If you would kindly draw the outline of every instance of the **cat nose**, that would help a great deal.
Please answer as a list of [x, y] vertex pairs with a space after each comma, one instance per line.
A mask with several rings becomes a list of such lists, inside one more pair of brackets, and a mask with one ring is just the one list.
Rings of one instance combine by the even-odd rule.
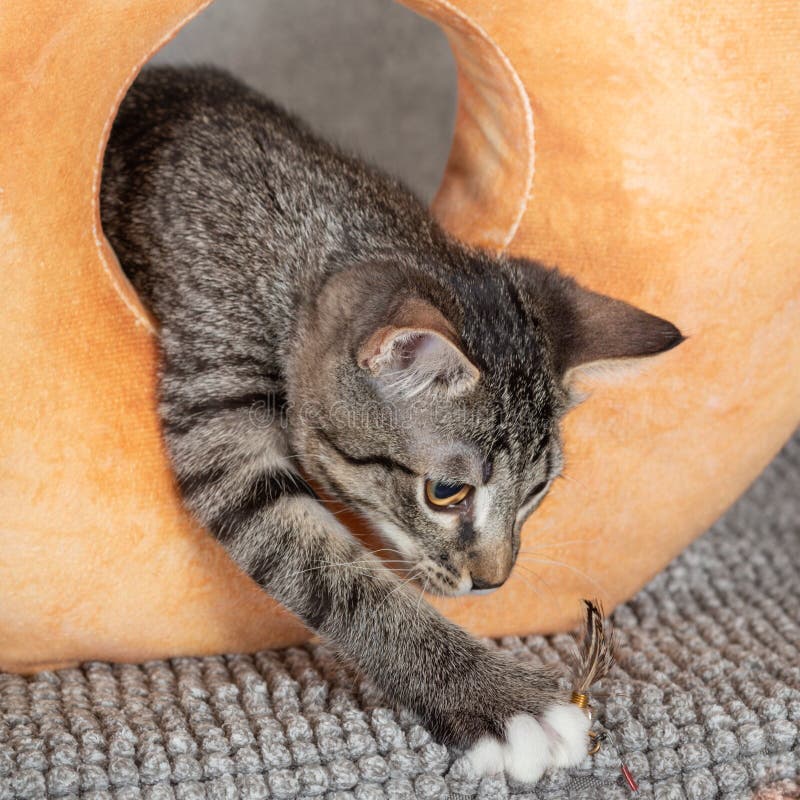
[[504, 584], [505, 580], [504, 579], [497, 583], [490, 583], [482, 580], [478, 577], [472, 575], [472, 586], [471, 593], [480, 595], [483, 594], [488, 594], [494, 591]]

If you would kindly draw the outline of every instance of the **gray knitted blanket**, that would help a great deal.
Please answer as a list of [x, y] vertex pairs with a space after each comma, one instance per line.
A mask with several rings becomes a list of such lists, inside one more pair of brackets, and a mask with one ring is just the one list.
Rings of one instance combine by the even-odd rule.
[[[599, 752], [576, 771], [546, 775], [533, 791], [508, 785], [502, 777], [474, 780], [460, 755], [437, 744], [412, 716], [386, 707], [374, 689], [319, 645], [277, 652], [152, 662], [137, 666], [97, 663], [29, 678], [0, 673], [0, 800], [43, 797], [111, 799], [287, 798], [460, 800], [514, 798], [624, 798], [632, 796], [619, 771], [622, 759], [639, 783], [639, 797], [688, 800], [799, 797], [800, 749], [800, 433], [750, 490], [720, 522], [612, 617], [619, 637], [619, 664], [606, 682], [600, 721], [609, 736]], [[571, 636], [507, 638], [498, 644], [526, 658], [558, 663], [569, 658], [574, 648]]]

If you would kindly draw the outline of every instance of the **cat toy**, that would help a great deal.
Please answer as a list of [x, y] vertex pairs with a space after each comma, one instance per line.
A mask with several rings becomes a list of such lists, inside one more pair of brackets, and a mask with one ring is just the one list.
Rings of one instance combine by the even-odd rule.
[[[601, 605], [598, 601], [583, 600], [586, 610], [586, 620], [584, 634], [579, 657], [578, 667], [570, 701], [586, 712], [590, 720], [592, 719], [590, 690], [592, 686], [608, 674], [614, 663], [614, 637], [607, 632]], [[599, 734], [589, 731], [589, 754], [594, 755], [599, 751], [606, 734]], [[638, 792], [638, 786], [627, 766], [622, 762], [621, 772], [632, 793]]]

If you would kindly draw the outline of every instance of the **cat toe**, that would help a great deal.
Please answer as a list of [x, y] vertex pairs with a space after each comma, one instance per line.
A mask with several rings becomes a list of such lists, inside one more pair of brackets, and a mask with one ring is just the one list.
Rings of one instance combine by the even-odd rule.
[[542, 721], [543, 726], [548, 735], [550, 756], [549, 761], [549, 766], [560, 768], [576, 766], [586, 758], [588, 750], [588, 734], [591, 722], [588, 715], [576, 705], [570, 703], [551, 706], [543, 716]]
[[478, 776], [497, 774], [503, 772], [504, 766], [503, 744], [493, 736], [488, 736], [483, 737], [468, 750], [466, 755], [473, 769]]
[[506, 727], [507, 739], [504, 749], [504, 762], [506, 773], [512, 778], [522, 783], [531, 784], [536, 783], [550, 764], [548, 736], [543, 728], [533, 716], [526, 714], [518, 714], [510, 719]]
[[550, 763], [550, 743], [547, 735], [542, 727], [533, 716], [526, 714], [517, 714], [509, 720], [506, 726], [506, 742], [501, 742], [493, 736], [484, 736], [466, 753], [467, 757], [477, 775], [481, 776], [505, 772], [508, 776], [521, 783], [530, 784], [536, 783]]

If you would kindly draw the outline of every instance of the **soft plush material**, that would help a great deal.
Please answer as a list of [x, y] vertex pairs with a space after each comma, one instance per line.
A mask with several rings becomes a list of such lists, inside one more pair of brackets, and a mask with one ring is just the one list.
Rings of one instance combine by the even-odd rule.
[[[29, 677], [0, 673], [0, 800], [42, 800], [44, 796], [69, 800], [262, 800], [590, 800], [799, 800], [800, 792], [800, 516], [800, 431], [753, 488], [707, 533], [614, 614], [618, 663], [602, 685], [597, 724], [609, 734], [597, 755], [571, 770], [550, 770], [535, 787], [516, 785], [498, 774], [476, 781], [459, 752], [436, 743], [413, 715], [392, 709], [372, 684], [342, 665], [328, 647], [315, 645], [258, 653], [151, 661], [140, 666], [90, 662], [81, 667]], [[576, 647], [571, 634], [502, 639], [499, 647], [517, 656], [568, 671]], [[625, 762], [639, 784], [640, 794], [631, 795], [620, 773], [620, 760]]]
[[[526, 527], [521, 565], [539, 573], [539, 580], [522, 569], [494, 596], [435, 602], [454, 619], [482, 635], [560, 630], [578, 620], [580, 596], [596, 595], [610, 608], [634, 593], [731, 503], [777, 451], [800, 419], [800, 119], [800, 6], [778, 1], [765, 10], [746, 0], [641, 0], [635, 1], [409, 0], [408, 5], [444, 26], [459, 63], [460, 110], [453, 150], [434, 211], [450, 230], [470, 241], [559, 265], [588, 284], [673, 320], [690, 338], [681, 347], [652, 361], [640, 374], [612, 384], [598, 383], [566, 424], [567, 475]], [[94, 658], [127, 661], [172, 655], [242, 651], [299, 642], [309, 635], [295, 619], [260, 593], [181, 507], [160, 440], [154, 402], [156, 359], [154, 326], [124, 279], [100, 229], [96, 202], [103, 148], [117, 103], [147, 57], [205, 4], [203, 0], [23, 1], [5, 4], [0, 27], [0, 360], [5, 389], [0, 394], [0, 667], [24, 672]]]

